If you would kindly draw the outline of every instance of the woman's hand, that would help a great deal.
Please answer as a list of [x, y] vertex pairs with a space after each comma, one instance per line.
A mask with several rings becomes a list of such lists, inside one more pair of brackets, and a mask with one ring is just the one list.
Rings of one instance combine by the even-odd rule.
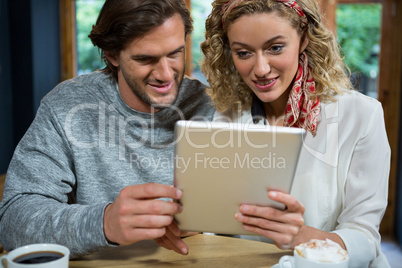
[[272, 239], [277, 247], [281, 249], [293, 249], [295, 245], [294, 242], [301, 229], [304, 224], [303, 215], [305, 211], [304, 206], [291, 195], [275, 191], [269, 191], [267, 196], [271, 199], [280, 203], [283, 203], [286, 207], [285, 211], [269, 207], [264, 207], [252, 205], [240, 205], [240, 212], [235, 215], [237, 220], [243, 223], [243, 227], [244, 229]]

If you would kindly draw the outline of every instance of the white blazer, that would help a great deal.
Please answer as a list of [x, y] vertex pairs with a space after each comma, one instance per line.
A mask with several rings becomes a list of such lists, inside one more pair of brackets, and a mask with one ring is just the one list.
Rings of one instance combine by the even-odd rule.
[[[291, 194], [305, 206], [306, 210], [304, 215], [305, 225], [311, 226], [321, 230], [338, 234], [343, 240], [348, 251], [350, 259], [350, 267], [390, 267], [386, 258], [381, 252], [379, 226], [387, 206], [388, 186], [391, 153], [385, 128], [382, 106], [377, 100], [355, 91], [336, 96], [337, 102], [321, 103], [321, 112], [315, 138], [307, 130], [304, 140]], [[252, 123], [250, 110], [241, 112], [215, 113], [214, 121], [221, 121], [229, 119], [238, 123]], [[259, 124], [265, 123], [261, 119]]]

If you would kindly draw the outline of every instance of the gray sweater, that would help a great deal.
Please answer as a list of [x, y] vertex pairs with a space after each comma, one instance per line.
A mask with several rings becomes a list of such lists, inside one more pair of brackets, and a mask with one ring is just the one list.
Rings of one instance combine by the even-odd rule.
[[185, 77], [180, 89], [178, 98], [173, 106], [152, 114], [138, 112], [128, 107], [121, 98], [115, 81], [101, 72], [96, 72], [91, 74], [80, 76], [62, 83], [43, 98], [35, 119], [16, 149], [8, 170], [3, 199], [0, 205], [0, 242], [7, 251], [22, 245], [42, 242], [63, 244], [70, 249], [73, 257], [110, 246], [106, 240], [103, 231], [103, 216], [105, 207], [115, 199], [123, 188], [129, 185], [153, 182], [172, 185], [173, 181], [174, 151], [174, 123], [180, 119], [194, 119], [211, 120], [214, 110], [205, 91], [205, 86], [198, 81]]

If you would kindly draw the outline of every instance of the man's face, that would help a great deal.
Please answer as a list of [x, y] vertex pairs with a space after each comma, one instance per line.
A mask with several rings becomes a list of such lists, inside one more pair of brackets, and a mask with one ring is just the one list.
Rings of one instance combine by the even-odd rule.
[[152, 112], [152, 107], [158, 110], [174, 103], [177, 97], [179, 88], [183, 78], [185, 62], [185, 31], [183, 21], [178, 13], [161, 25], [153, 29], [142, 37], [137, 38], [126, 45], [117, 57], [107, 56], [114, 66], [118, 67], [118, 82], [120, 94], [127, 105], [135, 110], [143, 112]]

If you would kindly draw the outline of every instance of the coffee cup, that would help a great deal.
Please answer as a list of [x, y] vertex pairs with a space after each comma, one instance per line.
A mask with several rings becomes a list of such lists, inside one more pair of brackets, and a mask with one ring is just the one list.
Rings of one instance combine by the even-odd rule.
[[314, 239], [309, 242], [299, 245], [295, 247], [293, 256], [282, 256], [279, 262], [279, 267], [283, 268], [287, 267], [298, 268], [348, 268], [349, 258], [347, 252], [341, 248], [338, 244], [328, 239], [326, 240], [318, 240]]
[[68, 268], [69, 262], [69, 258], [70, 252], [68, 248], [64, 246], [55, 244], [32, 244], [17, 248], [11, 251], [7, 254], [0, 257], [0, 267], [15, 268], [25, 268], [30, 267], [35, 268], [52, 268], [56, 267], [61, 268]]

